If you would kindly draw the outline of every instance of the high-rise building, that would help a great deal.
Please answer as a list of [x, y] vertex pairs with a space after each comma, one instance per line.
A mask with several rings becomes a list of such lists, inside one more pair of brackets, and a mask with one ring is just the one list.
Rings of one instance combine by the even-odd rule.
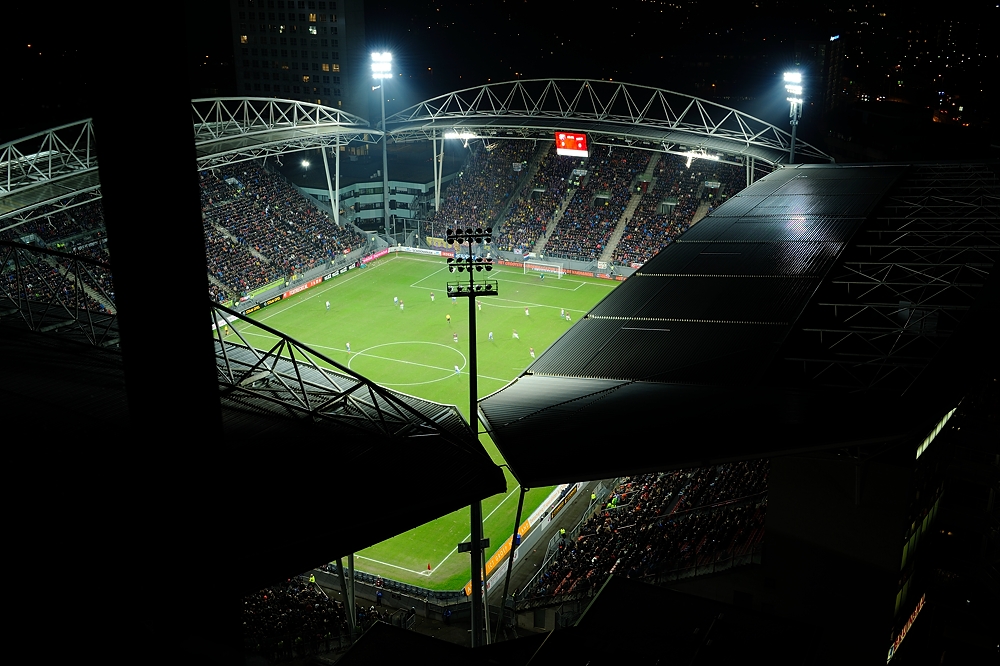
[[242, 96], [292, 99], [322, 104], [367, 117], [367, 85], [370, 79], [365, 48], [364, 0], [230, 0], [237, 93]]

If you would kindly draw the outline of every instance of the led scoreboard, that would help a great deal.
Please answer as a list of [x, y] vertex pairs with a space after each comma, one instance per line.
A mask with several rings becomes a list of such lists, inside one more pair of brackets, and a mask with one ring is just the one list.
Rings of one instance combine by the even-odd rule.
[[581, 133], [557, 132], [555, 135], [555, 142], [558, 155], [582, 157], [588, 157], [587, 138], [585, 134]]

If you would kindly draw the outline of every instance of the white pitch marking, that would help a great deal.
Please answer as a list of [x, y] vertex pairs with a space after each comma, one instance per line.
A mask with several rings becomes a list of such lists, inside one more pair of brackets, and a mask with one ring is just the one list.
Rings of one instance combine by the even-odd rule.
[[[491, 517], [511, 496], [519, 490], [516, 488], [507, 495], [483, 520], [483, 523]], [[445, 556], [445, 557], [434, 569], [435, 571], [449, 559], [453, 554], [457, 552], [457, 546]], [[472, 538], [470, 533], [461, 541], [465, 542]]]
[[374, 559], [356, 553], [355, 557], [373, 562], [382, 565], [402, 570], [417, 575], [430, 575], [425, 571], [413, 570], [397, 565]]

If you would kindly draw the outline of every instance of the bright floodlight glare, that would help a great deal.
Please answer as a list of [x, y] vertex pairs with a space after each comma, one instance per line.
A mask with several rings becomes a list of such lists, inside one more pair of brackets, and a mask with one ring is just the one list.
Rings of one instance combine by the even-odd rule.
[[473, 133], [467, 132], [448, 131], [444, 133], [444, 138], [449, 139], [462, 139], [464, 140], [476, 138]]
[[301, 163], [301, 164], [303, 167], [308, 168], [310, 164], [308, 160], [303, 159]]
[[784, 78], [785, 83], [799, 84], [802, 82], [802, 78], [801, 73], [797, 72], [787, 72], [783, 74]]
[[391, 67], [392, 55], [388, 52], [374, 52], [371, 54], [372, 60], [372, 66], [373, 78], [382, 80], [391, 76]]
[[789, 84], [785, 86], [786, 91], [794, 95], [801, 95], [804, 87], [800, 85]]

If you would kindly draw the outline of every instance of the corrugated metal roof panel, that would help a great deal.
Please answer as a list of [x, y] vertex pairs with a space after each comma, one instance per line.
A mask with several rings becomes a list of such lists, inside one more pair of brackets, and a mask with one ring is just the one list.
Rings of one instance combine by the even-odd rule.
[[[684, 234], [677, 242], [667, 247], [695, 242], [773, 242], [796, 241], [848, 241], [864, 220], [860, 218], [847, 218], [812, 216], [802, 216], [780, 220], [770, 218], [742, 218], [731, 223], [711, 217], [707, 218]], [[648, 271], [652, 261], [644, 265], [642, 270]], [[711, 228], [718, 224], [719, 230]]]
[[670, 278], [654, 277], [646, 277], [637, 273], [617, 287], [613, 293], [613, 298], [606, 298], [590, 312], [588, 316], [627, 316], [637, 312], [670, 282]]
[[[709, 219], [715, 216], [728, 217], [739, 217], [747, 214], [757, 206], [763, 202], [767, 201], [769, 197], [765, 196], [742, 195], [742, 194], [728, 200], [717, 209]], [[702, 220], [699, 224], [703, 223], [706, 220]]]
[[[555, 374], [573, 376], [579, 376], [582, 370], [620, 326], [621, 322], [616, 320], [594, 319], [588, 316], [575, 324], [547, 351], [540, 356], [529, 368], [529, 372], [540, 374]], [[628, 280], [619, 287], [623, 287], [632, 280]]]
[[669, 288], [662, 288], [635, 313], [621, 312], [622, 316], [645, 318], [732, 322], [792, 322], [817, 284], [815, 279], [767, 277], [676, 277], [669, 280]]
[[[578, 374], [607, 379], [633, 379], [648, 381], [700, 384], [724, 384], [752, 382], [767, 365], [784, 336], [785, 327], [742, 324], [719, 325], [694, 322], [621, 322], [618, 330]], [[642, 354], [635, 354], [636, 349], [644, 350]]]
[[755, 207], [747, 214], [756, 217], [787, 217], [807, 215], [863, 217], [873, 208], [879, 197], [875, 194], [843, 196], [817, 196], [803, 194], [789, 195], [775, 194]]
[[[671, 250], [672, 261], [658, 263], [655, 267], [662, 273], [692, 275], [818, 275], [826, 272], [844, 245], [843, 243], [802, 242], [768, 243], [737, 243], [715, 242], [711, 243], [684, 243]], [[641, 275], [652, 275], [654, 271], [646, 268]]]

